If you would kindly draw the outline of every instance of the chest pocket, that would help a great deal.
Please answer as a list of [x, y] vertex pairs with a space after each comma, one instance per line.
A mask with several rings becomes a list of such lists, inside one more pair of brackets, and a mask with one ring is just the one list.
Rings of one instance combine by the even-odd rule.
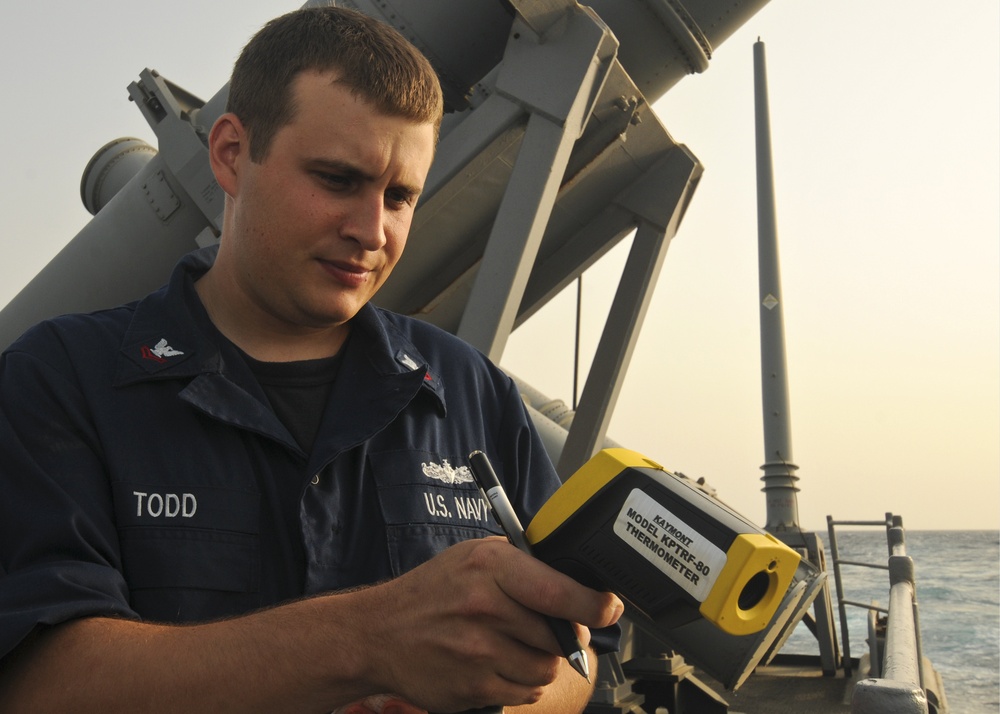
[[379, 505], [385, 522], [388, 553], [393, 576], [398, 576], [423, 563], [450, 546], [466, 540], [504, 534], [493, 518], [488, 505], [475, 483], [463, 456], [444, 456], [424, 451], [402, 450], [370, 454], [369, 459], [378, 490]]
[[116, 483], [114, 489], [123, 571], [129, 587], [132, 607], [145, 619], [172, 622], [201, 620], [237, 614], [257, 606], [260, 577], [259, 526], [260, 496], [255, 492], [203, 486], [171, 486]]

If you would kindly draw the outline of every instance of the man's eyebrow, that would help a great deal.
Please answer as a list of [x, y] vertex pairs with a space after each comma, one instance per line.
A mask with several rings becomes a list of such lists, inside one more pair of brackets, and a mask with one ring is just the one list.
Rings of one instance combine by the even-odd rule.
[[355, 165], [342, 160], [318, 158], [308, 162], [316, 169], [329, 171], [339, 173], [349, 177], [370, 181], [374, 180], [374, 177], [365, 172]]
[[[309, 162], [311, 166], [318, 170], [336, 172], [346, 177], [371, 182], [377, 178], [367, 173], [355, 165], [343, 160], [318, 158]], [[405, 183], [396, 183], [393, 187], [412, 196], [418, 196], [423, 192], [423, 187]]]

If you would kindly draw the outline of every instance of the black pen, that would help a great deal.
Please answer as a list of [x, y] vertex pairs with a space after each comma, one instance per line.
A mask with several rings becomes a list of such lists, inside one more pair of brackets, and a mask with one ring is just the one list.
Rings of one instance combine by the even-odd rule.
[[[473, 477], [486, 498], [495, 517], [511, 543], [524, 553], [531, 554], [531, 550], [520, 522], [507, 497], [486, 454], [477, 450], [468, 455]], [[546, 617], [564, 655], [575, 670], [589, 681], [589, 666], [587, 654], [576, 636], [574, 628], [568, 621], [550, 616]]]

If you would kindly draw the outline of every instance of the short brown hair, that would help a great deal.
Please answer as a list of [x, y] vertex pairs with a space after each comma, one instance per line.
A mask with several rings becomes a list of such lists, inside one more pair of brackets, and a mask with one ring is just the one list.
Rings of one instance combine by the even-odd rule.
[[230, 81], [227, 110], [235, 114], [248, 130], [251, 159], [258, 163], [265, 158], [274, 134], [295, 116], [290, 87], [299, 73], [309, 70], [322, 71], [338, 70], [341, 75], [338, 80], [381, 112], [439, 126], [443, 110], [442, 93], [438, 79], [428, 60], [395, 29], [357, 11], [330, 6], [303, 8], [271, 20], [247, 43], [235, 64]]

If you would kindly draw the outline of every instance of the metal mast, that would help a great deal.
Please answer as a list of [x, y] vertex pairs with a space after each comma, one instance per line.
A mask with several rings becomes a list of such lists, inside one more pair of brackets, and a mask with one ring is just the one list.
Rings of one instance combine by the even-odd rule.
[[788, 388], [777, 232], [764, 45], [759, 39], [754, 46], [757, 189], [761, 366], [765, 461], [762, 466], [766, 507], [766, 529], [773, 532], [799, 529], [795, 470], [792, 454]]

